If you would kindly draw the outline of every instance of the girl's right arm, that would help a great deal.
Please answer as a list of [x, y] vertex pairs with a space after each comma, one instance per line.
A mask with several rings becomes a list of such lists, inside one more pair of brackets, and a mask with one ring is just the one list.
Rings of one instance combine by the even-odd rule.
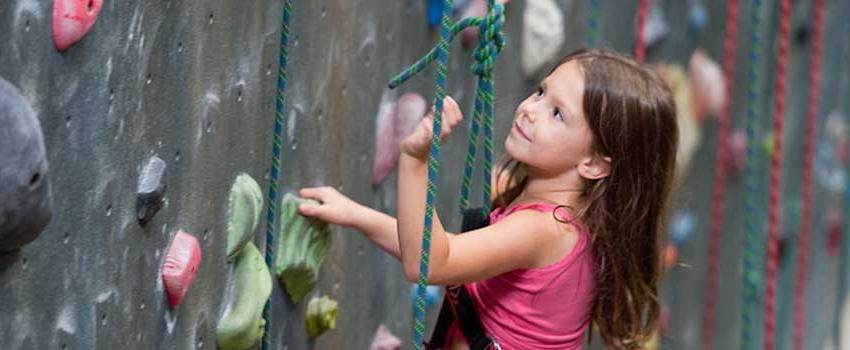
[[303, 204], [299, 207], [299, 211], [303, 216], [315, 217], [329, 223], [353, 228], [363, 233], [365, 237], [371, 241], [381, 249], [385, 251], [401, 262], [397, 229], [397, 220], [393, 217], [362, 205], [352, 200], [331, 187], [317, 187], [315, 188], [304, 188], [299, 193], [301, 197], [318, 200], [321, 204], [317, 205]]

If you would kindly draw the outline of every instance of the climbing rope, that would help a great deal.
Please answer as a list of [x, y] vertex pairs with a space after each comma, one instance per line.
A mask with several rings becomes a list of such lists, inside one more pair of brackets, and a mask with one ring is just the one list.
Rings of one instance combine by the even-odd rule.
[[648, 14], [649, 0], [639, 0], [638, 19], [635, 44], [635, 61], [639, 64], [643, 64], [645, 59], [645, 39], [644, 34], [646, 25], [646, 21]]
[[[267, 218], [265, 256], [265, 262], [273, 272], [274, 256], [275, 227], [280, 166], [283, 124], [284, 120], [283, 114], [287, 74], [286, 70], [287, 66], [289, 27], [292, 9], [290, 0], [284, 0], [282, 19], [278, 76], [276, 94], [276, 104], [272, 150], [272, 160], [269, 184], [269, 196]], [[263, 310], [264, 330], [262, 340], [262, 350], [270, 349], [269, 331], [271, 323], [271, 297], [266, 302]]]
[[472, 69], [479, 78], [465, 170], [461, 198], [461, 205], [464, 209], [468, 205], [469, 183], [476, 151], [475, 141], [478, 137], [479, 128], [483, 125], [484, 131], [485, 164], [484, 175], [484, 210], [489, 212], [490, 192], [490, 168], [492, 160], [492, 109], [493, 96], [492, 69], [496, 56], [505, 45], [501, 30], [504, 19], [503, 6], [492, 0], [488, 0], [488, 14], [481, 18], [471, 17], [452, 24], [448, 18], [452, 0], [444, 0], [439, 43], [424, 57], [392, 79], [389, 86], [392, 90], [423, 70], [430, 63], [437, 60], [438, 70], [435, 83], [436, 87], [435, 108], [432, 139], [428, 162], [428, 180], [419, 276], [414, 313], [414, 349], [422, 350], [424, 335], [425, 300], [430, 252], [430, 244], [436, 188], [435, 184], [439, 168], [440, 137], [445, 90], [449, 42], [463, 29], [473, 25], [479, 27], [478, 45], [474, 53], [475, 62]]
[[599, 37], [599, 27], [598, 23], [599, 19], [599, 0], [589, 0], [589, 6], [588, 21], [587, 23], [588, 27], [588, 31], [586, 37], [586, 45], [592, 48], [597, 46]]
[[790, 0], [781, 0], [780, 5], [779, 37], [774, 98], [774, 111], [773, 150], [770, 175], [770, 185], [767, 257], [766, 288], [765, 294], [764, 345], [765, 350], [772, 350], [775, 346], [775, 312], [779, 238], [778, 239], [781, 192], [781, 171], [783, 151], [782, 143], [783, 137], [783, 119], [785, 108], [785, 84], [787, 69], [790, 26]]
[[719, 120], [715, 164], [714, 184], [712, 202], [712, 218], [710, 232], [709, 257], [708, 287], [705, 304], [702, 337], [702, 349], [707, 350], [713, 349], [714, 326], [717, 291], [717, 275], [719, 255], [719, 246], [721, 230], [723, 223], [724, 198], [726, 174], [728, 167], [728, 136], [732, 111], [732, 98], [737, 42], [739, 6], [738, 0], [729, 0], [727, 4], [726, 31], [724, 42], [724, 62], [725, 104]]
[[794, 302], [794, 350], [803, 350], [805, 331], [805, 319], [806, 282], [808, 267], [810, 234], [811, 230], [812, 186], [812, 175], [814, 148], [821, 90], [821, 72], [822, 36], [824, 24], [823, 15], [825, 6], [823, 0], [815, 0], [813, 12], [813, 25], [809, 83], [807, 102], [807, 114], [805, 130], [802, 199], [800, 236], [797, 251], [797, 260], [796, 283]]
[[750, 21], [752, 26], [750, 38], [747, 96], [748, 101], [746, 119], [747, 147], [747, 157], [745, 174], [745, 226], [743, 268], [743, 291], [741, 342], [741, 350], [753, 350], [753, 341], [754, 307], [758, 300], [759, 272], [756, 268], [758, 250], [757, 241], [759, 236], [757, 230], [758, 220], [756, 204], [757, 165], [759, 144], [756, 138], [756, 130], [758, 119], [760, 97], [758, 86], [763, 47], [759, 30], [761, 25], [762, 0], [753, 0], [752, 4]]

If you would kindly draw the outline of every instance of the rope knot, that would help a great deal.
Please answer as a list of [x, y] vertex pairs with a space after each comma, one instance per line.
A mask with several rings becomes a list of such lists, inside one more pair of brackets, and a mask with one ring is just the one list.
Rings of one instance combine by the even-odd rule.
[[473, 53], [475, 61], [471, 68], [476, 75], [483, 76], [488, 76], [492, 75], [492, 71], [496, 56], [498, 55], [503, 48], [505, 43], [502, 28], [505, 18], [503, 5], [495, 3], [495, 0], [488, 0], [488, 13], [477, 23], [478, 29], [478, 43]]

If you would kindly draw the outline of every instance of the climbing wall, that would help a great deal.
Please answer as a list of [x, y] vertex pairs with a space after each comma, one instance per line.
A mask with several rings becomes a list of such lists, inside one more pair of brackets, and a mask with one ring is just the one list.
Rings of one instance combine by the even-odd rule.
[[[7, 0], [0, 3], [0, 76], [17, 89], [39, 119], [50, 168], [46, 175], [52, 194], [52, 216], [46, 228], [32, 243], [0, 256], [0, 349], [216, 349], [216, 328], [228, 308], [227, 297], [234, 292], [234, 264], [228, 262], [228, 205], [231, 186], [242, 172], [256, 180], [265, 195], [268, 188], [280, 34], [282, 1], [104, 1], [88, 33], [60, 52], [53, 40], [54, 1]], [[420, 0], [294, 1], [281, 161], [281, 193], [317, 185], [332, 185], [361, 203], [391, 214], [395, 212], [395, 173], [372, 187], [377, 115], [382, 103], [413, 91], [433, 99], [433, 68], [392, 93], [385, 88], [390, 78], [431, 49], [439, 34], [427, 25], [427, 1]], [[410, 344], [412, 304], [399, 264], [351, 229], [331, 227], [333, 242], [315, 288], [304, 301], [293, 304], [276, 278], [272, 282], [270, 341], [273, 349], [367, 349], [380, 324]], [[663, 296], [670, 308], [670, 329], [662, 344], [668, 349], [697, 348], [706, 277], [715, 121], [708, 120], [675, 207], [693, 211], [696, 223], [692, 238], [680, 247], [680, 264], [666, 276]], [[743, 177], [732, 177], [729, 184], [726, 228], [721, 245], [720, 287], [717, 317], [717, 349], [738, 348], [740, 323], [742, 212]], [[496, 63], [495, 148], [499, 154], [515, 107], [534, 88], [540, 74], [527, 76], [521, 66], [525, 0], [506, 3], [506, 47]], [[718, 62], [722, 54], [724, 2], [704, 1], [708, 22], [702, 33], [687, 30], [693, 1], [658, 1], [671, 29], [665, 39], [647, 50], [647, 62], [666, 61], [686, 65], [693, 48], [702, 47]], [[805, 82], [808, 56], [805, 27], [810, 24], [810, 2], [795, 2], [789, 81], [785, 177], [788, 196], [799, 192], [805, 98]], [[823, 214], [831, 201], [817, 200], [812, 245], [808, 348], [820, 349], [832, 323], [838, 258], [827, 253]], [[178, 307], [171, 308], [162, 277], [167, 251], [178, 230], [197, 238], [201, 253], [194, 280]], [[453, 137], [444, 145], [437, 206], [447, 227], [457, 230], [459, 181], [466, 147], [466, 137]], [[599, 2], [598, 45], [629, 53], [633, 51], [636, 2]], [[826, 44], [823, 111], [850, 110], [847, 99], [850, 83], [846, 52]], [[562, 17], [563, 42], [555, 57], [584, 46], [591, 0], [555, 0]], [[469, 52], [455, 42], [450, 57], [448, 91], [469, 114], [475, 87]], [[304, 318], [309, 297], [327, 295], [339, 302], [337, 329], [309, 341]], [[825, 43], [847, 42], [838, 19], [850, 4], [830, 0]], [[775, 54], [766, 54], [761, 80], [764, 129], [769, 121]], [[777, 22], [774, 3], [765, 1], [763, 28], [766, 42], [774, 42]], [[791, 287], [779, 287], [779, 318], [790, 320]], [[779, 265], [782, 284], [793, 282], [793, 251]], [[747, 101], [735, 96], [733, 124], [741, 127]], [[253, 243], [264, 248], [266, 215], [260, 216]], [[738, 72], [746, 69], [746, 39], [738, 50]], [[740, 73], [734, 82], [737, 96], [743, 95], [747, 78]], [[741, 37], [749, 31], [747, 5], [742, 7]], [[780, 334], [790, 334], [790, 322], [780, 322]], [[780, 349], [789, 348], [790, 336], [779, 341]], [[431, 308], [428, 318], [432, 323], [437, 309]], [[829, 197], [821, 188], [816, 199]], [[455, 133], [466, 135], [465, 125]]]

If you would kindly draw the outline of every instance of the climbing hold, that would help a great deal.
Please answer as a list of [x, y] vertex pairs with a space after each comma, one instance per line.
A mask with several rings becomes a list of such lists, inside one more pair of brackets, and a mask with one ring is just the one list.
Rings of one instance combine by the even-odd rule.
[[429, 27], [437, 26], [440, 23], [443, 10], [443, 0], [428, 0], [427, 15], [427, 19]]
[[403, 343], [398, 337], [391, 333], [385, 325], [381, 324], [376, 331], [373, 338], [370, 348], [370, 350], [401, 350]]
[[220, 350], [244, 350], [255, 344], [263, 336], [265, 323], [262, 317], [263, 307], [271, 295], [272, 285], [269, 271], [258, 249], [253, 243], [249, 241], [235, 258], [232, 284], [233, 288], [223, 315], [216, 330], [218, 346]]
[[[442, 298], [441, 293], [442, 288], [432, 285], [426, 286], [425, 303], [426, 307], [430, 307], [437, 304]], [[416, 305], [415, 301], [417, 296], [417, 291], [418, 285], [415, 283], [411, 283], [411, 299], [415, 308], [415, 304]]]
[[697, 48], [691, 56], [689, 66], [689, 79], [693, 94], [693, 99], [694, 117], [700, 122], [705, 120], [706, 114], [717, 117], [721, 114], [725, 103], [725, 82], [722, 70], [719, 64], [710, 58], [705, 51]]
[[142, 226], [146, 225], [155, 214], [162, 207], [166, 186], [163, 180], [166, 168], [166, 163], [160, 158], [156, 156], [152, 156], [148, 161], [140, 173], [137, 188], [137, 196], [136, 200], [137, 208], [137, 219]]
[[656, 0], [651, 0], [651, 5], [646, 23], [643, 29], [643, 35], [646, 47], [649, 48], [654, 46], [667, 36], [669, 31], [669, 27], [665, 18], [660, 1]]
[[416, 93], [406, 93], [393, 103], [389, 102], [387, 94], [383, 97], [376, 120], [376, 128], [375, 153], [372, 172], [372, 186], [376, 187], [390, 174], [396, 165], [400, 153], [399, 146], [402, 140], [413, 131], [417, 124], [425, 114], [427, 110], [427, 104], [424, 98]]
[[65, 50], [83, 38], [88, 32], [93, 25], [97, 18], [102, 6], [102, 0], [55, 0], [53, 5], [52, 34], [55, 46], [60, 52]]
[[676, 172], [680, 179], [685, 178], [689, 169], [691, 159], [701, 142], [701, 131], [696, 119], [693, 116], [693, 95], [691, 85], [683, 68], [679, 65], [659, 64], [655, 68], [659, 77], [665, 82], [672, 92], [676, 107], [677, 122], [679, 131], [679, 142], [677, 151], [676, 168]]
[[238, 253], [253, 237], [258, 225], [260, 216], [263, 206], [263, 195], [259, 186], [251, 176], [242, 172], [237, 177], [230, 189], [228, 203], [227, 244], [227, 260], [231, 261]]
[[564, 41], [564, 25], [562, 12], [554, 0], [527, 0], [523, 18], [522, 51], [521, 62], [526, 79], [533, 79], [540, 71], [543, 66], [555, 59]]
[[701, 0], [696, 0], [691, 3], [690, 12], [690, 26], [693, 31], [700, 33], [705, 29], [708, 23], [708, 13], [705, 6]]
[[201, 252], [199, 242], [194, 236], [183, 231], [178, 230], [173, 239], [166, 255], [162, 271], [162, 278], [169, 301], [169, 305], [174, 309], [179, 305], [191, 286], [196, 274], [201, 258]]
[[302, 199], [288, 192], [282, 200], [280, 216], [281, 220], [280, 233], [276, 261], [276, 274], [285, 287], [293, 302], [297, 303], [312, 290], [316, 283], [321, 265], [326, 257], [331, 245], [331, 233], [327, 223], [313, 218], [304, 217], [298, 213], [298, 206], [303, 203], [312, 204], [318, 203], [312, 200]]
[[746, 163], [747, 136], [745, 130], [741, 129], [734, 129], [728, 139], [728, 143], [727, 147], [729, 156], [728, 163], [729, 168], [733, 174], [739, 174], [744, 170]]
[[840, 110], [836, 109], [828, 114], [824, 130], [830, 140], [837, 143], [843, 141], [848, 137], [847, 133], [848, 129], [845, 115], [840, 111]]
[[826, 228], [827, 234], [826, 245], [826, 250], [830, 256], [836, 256], [840, 253], [843, 231], [844, 222], [842, 209], [841, 209], [840, 205], [832, 205], [828, 210], [826, 214]]
[[[470, 17], [481, 17], [485, 16], [488, 10], [488, 5], [486, 0], [471, 0], [471, 2], [462, 15], [462, 19]], [[462, 46], [465, 48], [471, 47], [477, 38], [478, 32], [478, 26], [470, 26], [460, 32]]]
[[677, 247], [681, 247], [685, 243], [692, 237], [696, 227], [696, 217], [691, 210], [678, 210], [673, 216], [671, 224], [671, 240]]
[[664, 246], [663, 255], [664, 267], [669, 270], [675, 266], [677, 262], [678, 256], [678, 249], [675, 244], [668, 243]]
[[48, 181], [48, 168], [42, 130], [38, 119], [26, 100], [15, 87], [0, 77], [0, 252], [6, 252], [15, 250], [37, 238], [51, 218], [51, 206], [52, 200], [50, 187]]
[[327, 296], [323, 296], [320, 298], [313, 297], [309, 302], [306, 311], [306, 322], [308, 334], [311, 339], [315, 338], [326, 332], [326, 331], [335, 329], [338, 310], [338, 303]]

